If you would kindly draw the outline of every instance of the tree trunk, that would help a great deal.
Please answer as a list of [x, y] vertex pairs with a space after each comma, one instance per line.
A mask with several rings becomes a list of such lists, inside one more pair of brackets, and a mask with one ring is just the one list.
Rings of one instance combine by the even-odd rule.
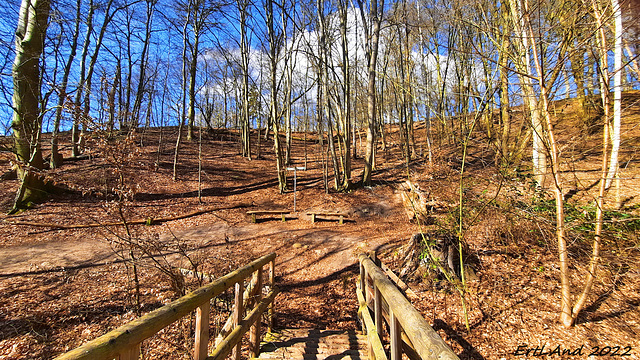
[[68, 81], [72, 65], [77, 52], [78, 39], [80, 30], [81, 0], [77, 0], [76, 5], [76, 15], [72, 43], [70, 47], [70, 53], [65, 66], [62, 80], [58, 94], [58, 102], [55, 115], [53, 131], [51, 137], [51, 150], [50, 167], [54, 169], [62, 165], [63, 157], [59, 154], [58, 143], [58, 134], [64, 105], [67, 99], [67, 92]]
[[181, 112], [178, 108], [178, 115], [180, 120], [179, 124], [178, 131], [175, 148], [174, 148], [173, 171], [173, 180], [176, 181], [178, 180], [177, 171], [178, 162], [180, 146], [181, 146], [183, 129], [184, 123], [184, 117], [179, 115], [181, 115]]
[[79, 84], [74, 101], [75, 106], [73, 110], [73, 125], [71, 130], [72, 144], [72, 156], [76, 157], [80, 155], [80, 150], [79, 146], [80, 138], [80, 128], [82, 119], [82, 115], [80, 111], [83, 90], [86, 80], [86, 61], [88, 54], [91, 36], [91, 32], [93, 31], [93, 16], [95, 12], [95, 8], [93, 0], [89, 0], [89, 10], [86, 21], [87, 31], [85, 35], [85, 39], [81, 55], [80, 74]]
[[132, 14], [128, 12], [127, 25], [125, 37], [127, 42], [127, 65], [126, 86], [124, 98], [119, 100], [124, 106], [121, 105], [120, 117], [120, 121], [124, 126], [121, 125], [121, 131], [125, 128], [133, 128], [137, 126], [131, 116], [131, 104], [132, 84], [134, 61], [132, 50], [131, 38], [133, 35], [133, 31], [131, 27], [132, 23], [133, 23]]
[[155, 8], [155, 1], [147, 1], [146, 24], [144, 41], [143, 42], [143, 46], [140, 58], [139, 75], [139, 81], [133, 108], [132, 115], [136, 123], [139, 123], [140, 108], [141, 108], [145, 90], [145, 83], [148, 52], [151, 35], [153, 15]]
[[199, 34], [198, 30], [194, 30], [195, 32], [193, 48], [191, 58], [189, 73], [189, 90], [188, 119], [187, 140], [190, 141], [193, 139], [194, 132], [195, 116], [195, 99], [196, 93], [195, 89], [196, 85], [197, 64], [197, 60], [199, 48]]
[[622, 21], [621, 7], [618, 0], [611, 0], [612, 6], [614, 12], [615, 26], [615, 40], [614, 63], [615, 72], [614, 73], [614, 106], [612, 140], [612, 144], [611, 157], [609, 163], [609, 168], [607, 176], [606, 188], [610, 188], [613, 178], [619, 176], [618, 171], [618, 155], [620, 146], [621, 112], [622, 70]]
[[40, 144], [41, 129], [42, 121], [39, 107], [41, 78], [39, 68], [39, 61], [43, 51], [51, 3], [47, 0], [23, 0], [20, 9], [19, 18], [15, 36], [15, 46], [16, 56], [12, 67], [13, 87], [14, 91], [12, 96], [13, 116], [11, 127], [13, 131], [14, 149], [18, 163], [17, 174], [22, 183], [16, 196], [12, 212], [16, 211], [28, 202], [42, 199], [46, 194], [44, 181], [30, 170], [43, 170], [43, 159]]
[[525, 74], [519, 76], [521, 85], [524, 95], [524, 101], [530, 113], [531, 125], [533, 132], [533, 141], [532, 152], [533, 172], [534, 178], [538, 187], [544, 187], [547, 169], [546, 148], [543, 139], [543, 123], [541, 117], [539, 106], [532, 82], [528, 74], [532, 74], [531, 65], [531, 58], [529, 54], [530, 49], [536, 50], [532, 44], [533, 40], [528, 37], [525, 19], [529, 17], [523, 9], [520, 0], [510, 0], [511, 14], [517, 34], [521, 36], [518, 40], [517, 45], [519, 54], [519, 58], [516, 62], [516, 66], [521, 74]]
[[[279, 133], [279, 112], [277, 102], [277, 50], [277, 37], [275, 33], [274, 20], [273, 0], [267, 0], [265, 4], [266, 10], [269, 50], [270, 74], [270, 89], [271, 93], [270, 104], [270, 114], [269, 119], [273, 129], [274, 146], [276, 161], [276, 167], [279, 189], [280, 193], [284, 193], [286, 189], [286, 181], [282, 148]], [[265, 136], [268, 134], [268, 124], [267, 129]]]
[[351, 146], [352, 136], [351, 101], [351, 86], [350, 69], [348, 49], [347, 22], [347, 18], [348, 6], [346, 1], [339, 1], [341, 21], [340, 24], [341, 37], [342, 57], [342, 75], [343, 79], [342, 84], [342, 94], [344, 101], [344, 109], [342, 117], [343, 136], [341, 137], [343, 149], [343, 159], [342, 163], [343, 171], [343, 181], [341, 186], [344, 190], [350, 188], [351, 168]]
[[370, 187], [372, 179], [372, 172], [374, 168], [376, 139], [375, 140], [376, 126], [376, 72], [379, 37], [382, 18], [382, 13], [384, 10], [384, 0], [380, 0], [380, 5], [378, 5], [378, 0], [370, 0], [369, 17], [365, 16], [363, 0], [358, 0], [361, 17], [364, 25], [368, 23], [367, 19], [369, 19], [373, 27], [370, 29], [365, 25], [364, 29], [367, 38], [366, 51], [368, 77], [367, 96], [367, 127], [365, 155], [364, 161], [365, 163], [362, 184]]
[[608, 52], [605, 32], [603, 27], [601, 13], [594, 3], [593, 8], [598, 27], [600, 58], [602, 73], [600, 73], [600, 91], [604, 112], [603, 143], [601, 173], [601, 178], [599, 184], [599, 192], [596, 201], [596, 224], [591, 258], [590, 263], [582, 293], [576, 301], [571, 312], [573, 325], [579, 313], [583, 308], [586, 302], [588, 296], [595, 281], [599, 261], [601, 238], [603, 226], [604, 206], [604, 198], [606, 190], [609, 142], [610, 115], [609, 104], [610, 103], [609, 92]]
[[[558, 144], [556, 140], [549, 110], [549, 89], [543, 71], [528, 13], [528, 0], [524, 0], [523, 23], [524, 35], [529, 35], [531, 39], [531, 49], [537, 74], [536, 78], [540, 89], [540, 97], [542, 101], [542, 110], [546, 127], [546, 132], [549, 143], [549, 151], [551, 158], [551, 164], [553, 179], [553, 187], [556, 206], [556, 234], [558, 242], [558, 252], [560, 269], [561, 291], [560, 322], [566, 327], [572, 326], [576, 320], [577, 314], [572, 311], [571, 285], [569, 271], [568, 249], [566, 239], [565, 220], [564, 199], [562, 183], [560, 176], [560, 165]], [[518, 0], [519, 6], [521, 6], [523, 0]]]
[[499, 96], [500, 102], [500, 112], [501, 134], [499, 137], [499, 142], [500, 156], [497, 157], [496, 166], [506, 166], [512, 163], [510, 147], [510, 136], [511, 126], [509, 96], [508, 62], [508, 57], [507, 53], [510, 43], [508, 37], [505, 37], [500, 48], [499, 61], [500, 83], [500, 92]]
[[[92, 78], [94, 73], [95, 67], [100, 50], [102, 46], [102, 42], [108, 25], [117, 11], [117, 9], [112, 12], [110, 11], [113, 4], [113, 0], [109, 0], [106, 5], [105, 16], [96, 41], [94, 53], [92, 54], [89, 65], [87, 69], [86, 83], [84, 87], [85, 95], [83, 112], [81, 116], [84, 119], [89, 119], [90, 105], [90, 99], [92, 83]], [[80, 144], [77, 144], [80, 146], [84, 140], [82, 138], [83, 134], [81, 131], [79, 140]], [[84, 132], [84, 125], [82, 130]]]
[[108, 95], [108, 105], [109, 111], [107, 125], [107, 131], [111, 137], [114, 130], [116, 113], [115, 100], [116, 93], [121, 83], [121, 64], [119, 59], [118, 59], [113, 83]]
[[[249, 47], [247, 43], [247, 27], [246, 23], [248, 0], [241, 0], [237, 2], [238, 4], [238, 10], [240, 14], [240, 25], [241, 39], [240, 44], [241, 60], [242, 82], [241, 103], [242, 101], [242, 111], [241, 115], [242, 119], [242, 156], [251, 160], [250, 123], [249, 112]], [[226, 105], [226, 97], [225, 99], [225, 107]]]

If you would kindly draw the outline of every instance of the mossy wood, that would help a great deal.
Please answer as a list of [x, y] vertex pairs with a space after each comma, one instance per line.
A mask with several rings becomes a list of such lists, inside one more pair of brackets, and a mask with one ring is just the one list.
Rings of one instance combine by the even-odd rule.
[[209, 360], [220, 360], [225, 359], [235, 346], [240, 343], [243, 336], [259, 318], [261, 314], [265, 312], [274, 299], [277, 294], [277, 290], [273, 289], [263, 300], [259, 302], [257, 306], [233, 329], [229, 336], [226, 337], [206, 359]]
[[[141, 317], [56, 358], [56, 360], [86, 359], [103, 360], [118, 358], [130, 358], [131, 351], [135, 353], [141, 342], [157, 333], [170, 324], [199, 308], [198, 317], [207, 318], [202, 324], [208, 324], [208, 312], [202, 310], [204, 306], [208, 306], [211, 299], [238, 283], [242, 283], [245, 279], [268, 263], [275, 261], [276, 253], [270, 253], [186, 295], [172, 302]], [[276, 293], [272, 293], [262, 301], [242, 323], [249, 324], [251, 320], [266, 310]], [[208, 342], [208, 334], [201, 333], [198, 340], [202, 347]], [[197, 348], [196, 353], [196, 358], [203, 353], [202, 348]], [[237, 328], [229, 336], [234, 336]], [[206, 338], [201, 337], [206, 334]]]
[[[385, 303], [389, 305], [389, 312], [393, 315], [391, 320], [397, 320], [397, 323], [406, 334], [410, 342], [421, 359], [460, 359], [424, 319], [421, 315], [402, 294], [381, 269], [365, 254], [361, 254], [359, 258], [361, 266], [361, 286], [366, 286], [365, 278], [370, 277], [373, 283], [374, 287], [380, 294]], [[392, 339], [392, 355], [401, 346], [401, 342], [394, 344]], [[400, 340], [399, 329], [395, 338]]]
[[364, 296], [362, 290], [358, 287], [356, 291], [359, 303], [358, 315], [362, 319], [363, 327], [363, 331], [366, 332], [367, 338], [369, 342], [369, 358], [372, 360], [387, 360], [387, 357], [380, 339], [380, 335], [377, 330], [373, 320], [371, 316]]
[[[233, 330], [234, 320], [233, 318], [234, 314], [232, 313], [227, 319], [215, 340], [215, 346], [218, 346], [229, 334]], [[254, 276], [247, 286], [246, 286], [242, 297], [243, 299], [243, 303], [242, 308], [247, 308], [249, 305], [249, 300], [254, 297], [257, 289], [256, 284], [258, 278]]]
[[[369, 309], [373, 310], [375, 318], [374, 320], [375, 328], [379, 334], [382, 334], [384, 328], [382, 319], [384, 319], [387, 324], [391, 324], [391, 313], [389, 309], [389, 305], [387, 303], [382, 297], [379, 290], [374, 288], [372, 279], [368, 276], [365, 281], [366, 287], [363, 293], [363, 300]], [[400, 329], [402, 352], [411, 360], [421, 360], [421, 358], [416, 351], [409, 338], [408, 338], [404, 329]], [[385, 265], [381, 263], [383, 270]]]

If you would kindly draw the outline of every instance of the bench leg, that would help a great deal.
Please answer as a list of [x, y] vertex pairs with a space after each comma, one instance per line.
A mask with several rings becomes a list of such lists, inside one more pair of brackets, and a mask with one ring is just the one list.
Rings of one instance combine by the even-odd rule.
[[312, 223], [315, 223], [315, 217], [316, 215], [315, 214], [311, 214], [311, 219]]
[[256, 219], [256, 214], [252, 214], [252, 223], [256, 223], [257, 222]]
[[339, 224], [343, 224], [344, 220], [342, 215], [340, 215], [339, 220]]
[[282, 222], [286, 222], [286, 218], [284, 213], [281, 214], [282, 218]]

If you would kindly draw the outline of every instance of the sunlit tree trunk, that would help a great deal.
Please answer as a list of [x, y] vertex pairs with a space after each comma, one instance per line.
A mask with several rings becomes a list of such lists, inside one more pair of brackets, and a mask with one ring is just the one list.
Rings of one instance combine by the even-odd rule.
[[510, 145], [511, 120], [509, 112], [510, 112], [509, 92], [508, 67], [508, 56], [507, 51], [510, 44], [509, 40], [506, 36], [501, 44], [499, 58], [500, 86], [500, 92], [499, 96], [500, 102], [500, 114], [501, 134], [499, 137], [499, 141], [500, 155], [496, 164], [499, 166], [509, 164], [511, 160], [509, 145]]
[[[193, 140], [195, 120], [195, 107], [196, 86], [197, 64], [200, 40], [200, 28], [195, 26], [194, 27], [194, 36], [189, 69], [188, 108], [188, 117], [187, 140], [189, 141]], [[198, 13], [194, 13], [194, 17], [196, 17]], [[198, 0], [195, 4], [199, 4]], [[194, 12], [198, 11], [196, 8]], [[196, 18], [194, 22], [198, 21]]]
[[62, 117], [63, 109], [64, 105], [67, 100], [67, 91], [68, 81], [72, 65], [77, 52], [78, 40], [80, 30], [81, 0], [77, 0], [76, 5], [76, 16], [74, 24], [74, 30], [69, 56], [65, 65], [63, 76], [58, 93], [58, 102], [55, 115], [53, 131], [51, 137], [51, 149], [50, 168], [58, 168], [62, 163], [63, 159], [59, 152], [58, 143], [59, 139], [58, 134]]
[[[119, 9], [111, 10], [114, 0], [108, 0], [105, 8], [105, 12], [103, 22], [101, 26], [96, 40], [95, 49], [90, 59], [89, 65], [87, 69], [87, 73], [85, 86], [83, 87], [85, 94], [83, 112], [82, 117], [85, 119], [89, 118], [89, 114], [91, 105], [91, 91], [93, 75], [95, 71], [95, 67], [102, 45], [105, 33], [106, 33], [107, 27], [113, 18], [115, 14]], [[80, 135], [82, 138], [82, 133]], [[81, 143], [82, 139], [80, 139]]]
[[[589, 273], [585, 282], [582, 294], [578, 297], [575, 304], [572, 300], [571, 284], [569, 270], [568, 243], [567, 245], [565, 218], [565, 202], [563, 192], [563, 184], [560, 174], [560, 152], [549, 109], [550, 100], [550, 90], [562, 68], [563, 64], [559, 64], [549, 72], [544, 73], [542, 64], [544, 55], [538, 51], [529, 15], [528, 0], [518, 0], [523, 6], [523, 19], [524, 27], [531, 40], [531, 50], [533, 54], [533, 60], [536, 70], [537, 85], [540, 92], [541, 108], [545, 124], [545, 133], [549, 144], [548, 149], [550, 155], [553, 180], [552, 187], [556, 204], [556, 233], [558, 244], [558, 250], [561, 286], [560, 323], [566, 327], [574, 326], [578, 315], [582, 309], [593, 284], [599, 257], [600, 235], [595, 237], [590, 265]], [[570, 40], [566, 37], [561, 42], [558, 56], [562, 57]], [[606, 153], [602, 169], [606, 169]], [[604, 190], [601, 185], [600, 194], [604, 195]]]
[[117, 91], [120, 86], [121, 82], [121, 66], [120, 59], [117, 59], [116, 69], [114, 77], [114, 80], [108, 95], [108, 113], [107, 130], [110, 135], [113, 133], [115, 125], [116, 111], [116, 106], [115, 100]]
[[604, 199], [606, 188], [608, 155], [610, 138], [609, 140], [610, 113], [609, 106], [610, 102], [608, 60], [607, 41], [602, 21], [602, 15], [598, 5], [593, 0], [592, 2], [594, 13], [598, 27], [598, 39], [600, 58], [600, 64], [602, 71], [599, 75], [600, 83], [600, 92], [604, 110], [603, 143], [602, 163], [601, 168], [601, 178], [599, 184], [599, 192], [596, 201], [596, 225], [592, 250], [592, 254], [583, 290], [573, 306], [571, 313], [572, 317], [571, 326], [575, 321], [577, 316], [584, 306], [588, 296], [595, 281], [600, 255], [600, 248], [603, 224], [604, 204]]
[[286, 181], [284, 165], [284, 158], [282, 152], [282, 147], [279, 132], [279, 111], [277, 101], [277, 95], [278, 91], [277, 82], [277, 41], [274, 22], [274, 5], [273, 0], [266, 0], [265, 4], [265, 8], [267, 24], [269, 51], [270, 81], [270, 90], [271, 94], [270, 103], [270, 114], [269, 118], [273, 129], [274, 147], [276, 159], [276, 168], [280, 193], [283, 193], [286, 189]]
[[183, 39], [182, 60], [181, 96], [179, 105], [177, 107], [177, 116], [179, 123], [178, 132], [174, 151], [173, 168], [173, 179], [175, 182], [178, 178], [177, 170], [180, 146], [181, 146], [183, 129], [186, 117], [186, 111], [185, 113], [187, 90], [186, 86], [187, 84], [187, 50], [189, 43], [188, 30], [191, 14], [190, 3], [186, 10], [187, 17], [183, 25], [182, 32]]
[[[424, 106], [425, 136], [425, 140], [427, 147], [427, 156], [429, 165], [433, 165], [433, 156], [431, 136], [431, 122], [430, 115], [431, 111], [428, 102], [428, 88], [425, 84], [422, 103]], [[425, 50], [425, 42], [423, 26], [418, 26], [419, 36], [421, 63], [421, 72], [424, 80], [431, 76], [427, 72], [427, 68]], [[418, 2], [416, 2], [416, 10], [419, 20], [420, 18], [420, 10], [421, 8]]]
[[188, 111], [188, 123], [187, 140], [192, 141], [194, 134], [196, 103], [196, 84], [197, 80], [196, 76], [198, 72], [198, 58], [200, 50], [200, 44], [202, 40], [202, 36], [209, 27], [215, 26], [209, 23], [209, 19], [217, 9], [217, 3], [204, 0], [189, 0], [188, 9], [190, 13], [188, 16], [192, 22], [191, 26], [193, 37], [190, 44], [189, 85], [188, 94], [189, 98]]
[[150, 43], [153, 17], [157, 0], [147, 0], [146, 5], [146, 10], [145, 33], [143, 41], [143, 46], [140, 58], [139, 75], [139, 80], [135, 99], [132, 114], [135, 123], [139, 125], [140, 108], [141, 108], [145, 92], [146, 72], [148, 57], [148, 51]]
[[[241, 129], [242, 137], [242, 156], [251, 160], [250, 124], [249, 111], [249, 47], [247, 41], [247, 24], [246, 24], [248, 12], [248, 0], [237, 0], [238, 11], [240, 16], [240, 42], [241, 64], [242, 79], [241, 100], [242, 105], [241, 120], [242, 125]], [[225, 96], [225, 107], [227, 106], [226, 101], [226, 93]]]
[[72, 156], [76, 157], [76, 156], [80, 155], [80, 128], [82, 119], [82, 115], [80, 111], [81, 107], [81, 103], [84, 86], [86, 86], [86, 64], [91, 38], [91, 33], [93, 30], [93, 18], [95, 11], [95, 6], [93, 0], [89, 0], [88, 8], [88, 13], [86, 19], [86, 23], [87, 29], [80, 59], [80, 76], [77, 90], [76, 91], [74, 102], [75, 106], [73, 110], [73, 125], [71, 130], [72, 152]]
[[[285, 123], [285, 148], [284, 161], [286, 165], [290, 165], [292, 162], [291, 158], [292, 144], [292, 137], [293, 87], [293, 72], [296, 62], [296, 57], [292, 54], [297, 45], [295, 41], [294, 43], [286, 45], [286, 53], [284, 57], [284, 87], [285, 85], [283, 102], [284, 110], [283, 108]], [[295, 11], [295, 7], [282, 10], [281, 18], [283, 29], [283, 36], [286, 40], [290, 38], [288, 33], [289, 23], [288, 19]]]
[[343, 182], [341, 186], [344, 190], [350, 188], [351, 168], [351, 153], [352, 131], [351, 100], [351, 80], [349, 54], [349, 46], [347, 32], [347, 2], [343, 0], [339, 1], [340, 23], [341, 38], [342, 58], [342, 76], [343, 80], [341, 86], [344, 105], [344, 110], [341, 117], [343, 132], [341, 138], [343, 149], [342, 153], [343, 155], [342, 165], [343, 169]]
[[531, 65], [531, 58], [529, 53], [534, 47], [527, 31], [527, 25], [524, 19], [528, 16], [522, 8], [521, 0], [510, 0], [510, 8], [516, 34], [518, 53], [518, 60], [515, 65], [520, 73], [520, 83], [524, 96], [524, 102], [530, 114], [531, 126], [533, 132], [532, 157], [534, 179], [539, 187], [544, 187], [547, 168], [547, 164], [546, 149], [543, 138], [543, 121], [541, 117], [540, 109], [532, 82], [529, 74], [532, 74]]
[[620, 145], [621, 136], [620, 132], [621, 124], [621, 109], [622, 73], [622, 19], [621, 8], [618, 0], [611, 0], [612, 7], [614, 12], [615, 30], [614, 68], [614, 103], [613, 126], [611, 135], [612, 139], [611, 157], [609, 163], [609, 168], [607, 176], [606, 188], [610, 188], [613, 178], [619, 176], [618, 171], [618, 156]]
[[[564, 198], [562, 191], [562, 181], [560, 177], [560, 166], [558, 145], [555, 136], [549, 110], [547, 83], [545, 81], [540, 60], [538, 56], [537, 49], [530, 25], [530, 21], [527, 14], [527, 0], [524, 0], [525, 4], [524, 10], [525, 34], [531, 35], [531, 48], [533, 52], [533, 58], [537, 73], [537, 81], [540, 88], [543, 114], [546, 125], [546, 132], [549, 142], [553, 180], [553, 188], [556, 205], [556, 234], [558, 242], [558, 247], [561, 283], [561, 309], [560, 320], [563, 325], [567, 327], [573, 324], [571, 308], [571, 286], [569, 276], [568, 250], [567, 245], [565, 225]], [[537, 131], [534, 125], [534, 133]]]
[[[359, 9], [364, 27], [366, 42], [365, 54], [367, 61], [368, 82], [367, 89], [367, 111], [366, 144], [364, 162], [364, 171], [362, 181], [363, 185], [371, 185], [372, 177], [372, 171], [374, 170], [376, 138], [376, 72], [379, 37], [382, 19], [382, 14], [384, 10], [384, 0], [370, 0], [368, 17], [365, 14], [365, 5], [362, 0], [358, 0]], [[367, 25], [370, 24], [371, 28]]]
[[44, 181], [34, 173], [43, 168], [43, 160], [40, 143], [42, 119], [39, 107], [40, 99], [40, 87], [41, 81], [39, 63], [43, 51], [51, 3], [47, 0], [23, 0], [21, 4], [17, 28], [15, 34], [15, 50], [16, 54], [12, 69], [13, 87], [12, 105], [13, 109], [13, 117], [11, 126], [13, 133], [15, 155], [18, 163], [17, 172], [21, 185], [16, 196], [12, 212], [16, 211], [30, 201], [36, 201], [46, 196]]

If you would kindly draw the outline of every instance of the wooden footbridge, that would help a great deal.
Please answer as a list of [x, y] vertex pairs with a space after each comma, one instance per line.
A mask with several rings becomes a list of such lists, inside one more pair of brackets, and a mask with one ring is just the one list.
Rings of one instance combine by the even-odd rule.
[[[274, 279], [276, 253], [270, 253], [170, 303], [56, 358], [58, 360], [84, 359], [99, 360], [115, 359], [124, 360], [140, 359], [142, 343], [174, 322], [195, 312], [195, 320], [193, 358], [197, 360], [221, 360], [230, 357], [234, 360], [238, 360], [242, 357], [254, 359], [321, 359], [332, 360], [343, 359], [400, 360], [405, 355], [409, 360], [428, 359], [459, 359], [456, 355], [427, 323], [376, 263], [375, 256], [360, 255], [360, 275], [357, 287], [359, 306], [358, 314], [362, 324], [362, 332], [353, 330], [287, 329], [276, 330], [272, 328], [274, 300], [278, 291]], [[230, 288], [234, 288], [234, 303], [232, 313], [214, 340], [210, 335], [211, 321], [211, 301]], [[248, 354], [243, 354], [242, 341], [248, 331]], [[267, 330], [262, 331], [263, 317]]]

